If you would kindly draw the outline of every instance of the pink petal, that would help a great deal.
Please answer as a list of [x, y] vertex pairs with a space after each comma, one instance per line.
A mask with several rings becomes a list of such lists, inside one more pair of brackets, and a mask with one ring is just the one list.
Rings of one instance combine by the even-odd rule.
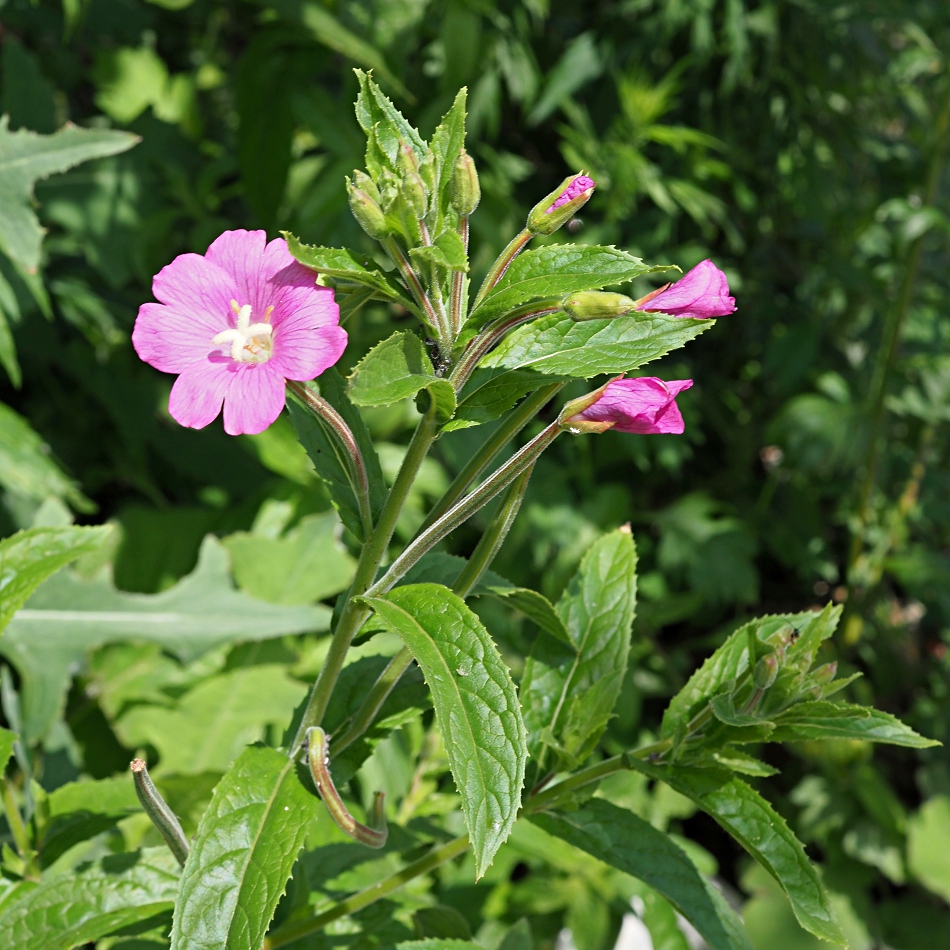
[[327, 326], [312, 328], [303, 323], [288, 321], [275, 333], [273, 356], [267, 364], [286, 379], [299, 380], [309, 380], [314, 379], [339, 360], [347, 346], [347, 332], [338, 326]]
[[653, 421], [651, 432], [657, 434], [683, 434], [685, 427], [684, 421], [680, 410], [675, 401], [671, 401], [668, 405], [659, 411]]
[[305, 322], [312, 328], [339, 324], [339, 308], [334, 300], [333, 291], [329, 288], [317, 285], [315, 272], [294, 261], [269, 279], [267, 292], [268, 305], [274, 307], [271, 319], [276, 331], [288, 317]]
[[[269, 283], [278, 273], [296, 263], [288, 251], [285, 240], [277, 239], [267, 244], [265, 231], [235, 230], [224, 232], [209, 246], [206, 257], [231, 275], [237, 287], [236, 298], [240, 305], [251, 304], [254, 319], [262, 319], [267, 306], [273, 303]], [[312, 287], [315, 280], [313, 272], [301, 267], [307, 273]]]
[[170, 305], [176, 305], [185, 313], [201, 315], [210, 319], [216, 318], [219, 329], [224, 328], [228, 317], [232, 312], [230, 302], [236, 295], [238, 287], [229, 273], [207, 258], [200, 255], [189, 253], [177, 257], [153, 278], [153, 293], [160, 302]]
[[169, 306], [153, 303], [146, 303], [140, 307], [132, 335], [132, 342], [136, 352], [143, 361], [164, 372], [179, 373], [191, 364], [205, 359], [210, 352], [220, 350], [212, 342], [214, 336], [229, 325], [226, 317], [216, 318], [200, 311], [185, 312], [179, 304]]
[[206, 426], [218, 416], [231, 381], [230, 361], [216, 356], [187, 366], [173, 385], [169, 401], [169, 411], [173, 418], [183, 426], [199, 429]]
[[257, 364], [232, 364], [233, 370], [225, 399], [224, 412], [224, 429], [230, 435], [255, 434], [262, 432], [277, 419], [285, 403], [285, 385], [283, 376], [274, 369], [271, 362]]

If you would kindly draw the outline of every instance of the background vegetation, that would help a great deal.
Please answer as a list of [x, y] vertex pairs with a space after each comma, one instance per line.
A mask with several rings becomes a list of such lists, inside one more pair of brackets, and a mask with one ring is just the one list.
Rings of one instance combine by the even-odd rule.
[[[619, 751], [656, 726], [661, 709], [698, 663], [746, 617], [841, 602], [846, 614], [833, 648], [842, 673], [863, 672], [851, 695], [899, 715], [927, 737], [950, 740], [950, 487], [946, 422], [950, 415], [950, 258], [945, 177], [950, 103], [950, 10], [939, 0], [834, 3], [737, 0], [530, 0], [496, 4], [489, 0], [194, 0], [8, 0], [2, 8], [2, 107], [11, 125], [49, 134], [66, 122], [134, 131], [142, 140], [125, 154], [88, 163], [36, 185], [44, 241], [41, 282], [0, 259], [0, 536], [34, 524], [115, 522], [112, 545], [80, 562], [75, 589], [52, 592], [67, 607], [83, 596], [117, 611], [149, 608], [114, 591], [213, 600], [227, 585], [227, 551], [238, 588], [288, 609], [259, 619], [272, 635], [319, 626], [352, 567], [329, 504], [285, 418], [261, 436], [228, 438], [217, 422], [201, 433], [180, 428], [166, 415], [170, 379], [137, 361], [128, 336], [153, 274], [180, 252], [201, 251], [226, 227], [287, 228], [309, 243], [358, 246], [366, 241], [347, 208], [343, 175], [363, 165], [352, 66], [366, 67], [427, 136], [462, 84], [470, 88], [469, 147], [482, 173], [483, 202], [472, 222], [476, 267], [486, 268], [532, 205], [570, 171], [584, 168], [599, 182], [595, 197], [570, 228], [574, 240], [617, 244], [650, 261], [690, 266], [709, 256], [727, 271], [740, 310], [650, 372], [697, 382], [682, 398], [686, 436], [563, 438], [541, 461], [516, 527], [494, 569], [554, 597], [600, 532], [631, 521], [640, 554], [640, 597], [632, 668], [606, 745]], [[147, 750], [163, 789], [192, 830], [215, 781], [247, 740], [278, 736], [320, 663], [325, 640], [311, 633], [234, 646], [242, 631], [216, 632], [199, 658], [169, 643], [129, 641], [123, 629], [88, 624], [40, 656], [19, 619], [4, 634], [3, 714], [32, 741], [17, 759], [49, 792], [78, 777], [121, 775], [136, 750]], [[853, 947], [934, 950], [950, 945], [950, 761], [946, 748], [919, 751], [830, 742], [767, 751], [781, 775], [758, 782], [819, 860]], [[486, 946], [526, 914], [539, 947], [568, 925], [580, 950], [612, 947], [627, 903], [598, 867], [576, 866], [518, 840], [477, 887], [469, 866], [440, 871], [433, 893], [481, 929]], [[630, 779], [629, 802], [660, 827], [677, 830], [740, 903], [757, 947], [811, 948], [780, 895], [716, 826], [675, 795], [652, 795]], [[425, 735], [415, 721], [378, 746], [357, 784], [388, 789], [401, 822], [451, 809], [451, 792], [406, 767]], [[416, 411], [410, 405], [365, 414], [388, 470], [396, 469]], [[418, 892], [376, 906], [365, 944], [385, 946], [411, 935]], [[406, 316], [375, 305], [349, 319], [352, 355], [390, 334]], [[435, 496], [464, 462], [474, 436], [463, 430], [443, 439], [426, 477]], [[534, 634], [497, 606], [479, 605], [512, 663]], [[354, 868], [311, 869], [352, 888], [379, 875], [381, 858]], [[99, 845], [119, 851], [152, 833], [132, 816]], [[401, 530], [407, 538], [427, 510], [423, 488]], [[237, 603], [216, 607], [218, 620], [244, 610]]]

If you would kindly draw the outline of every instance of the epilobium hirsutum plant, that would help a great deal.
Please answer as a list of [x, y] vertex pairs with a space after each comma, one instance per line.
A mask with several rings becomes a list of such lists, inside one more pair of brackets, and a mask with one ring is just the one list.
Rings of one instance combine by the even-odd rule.
[[[843, 942], [825, 891], [799, 840], [748, 780], [775, 771], [756, 755], [765, 742], [855, 739], [918, 747], [932, 744], [889, 715], [835, 699], [834, 665], [815, 664], [838, 619], [837, 610], [755, 619], [733, 632], [669, 703], [659, 734], [607, 756], [601, 743], [626, 675], [637, 589], [635, 544], [628, 525], [594, 541], [559, 601], [511, 584], [489, 569], [518, 513], [536, 460], [563, 433], [594, 439], [602, 433], [679, 434], [685, 425], [676, 400], [693, 382], [635, 375], [641, 367], [690, 341], [736, 309], [723, 272], [706, 260], [676, 282], [636, 301], [618, 291], [643, 274], [667, 272], [617, 248], [531, 241], [557, 232], [588, 200], [596, 184], [584, 174], [572, 175], [539, 203], [476, 288], [469, 273], [469, 218], [480, 202], [477, 169], [464, 148], [465, 92], [426, 143], [362, 73], [356, 113], [367, 138], [366, 167], [347, 182], [352, 213], [380, 250], [374, 259], [345, 249], [306, 246], [290, 235], [267, 244], [263, 232], [227, 232], [202, 255], [183, 255], [154, 280], [159, 304], [143, 304], [133, 338], [141, 358], [177, 376], [168, 409], [184, 426], [208, 426], [224, 405], [224, 427], [232, 434], [258, 432], [275, 420], [286, 402], [294, 426], [360, 554], [352, 582], [336, 603], [328, 647], [319, 674], [280, 746], [247, 747], [222, 777], [190, 843], [138, 760], [133, 765], [140, 797], [183, 867], [177, 885], [175, 862], [149, 857], [173, 897], [172, 950], [255, 950], [324, 945], [307, 942], [332, 927], [334, 945], [357, 944], [388, 916], [363, 910], [470, 850], [474, 879], [484, 875], [518, 823], [528, 824], [642, 882], [658, 905], [687, 917], [713, 950], [751, 947], [740, 919], [675, 840], [637, 815], [602, 782], [611, 775], [639, 773], [671, 787], [713, 817], [783, 886], [801, 926], [827, 941]], [[363, 817], [349, 782], [381, 738], [432, 704], [438, 751], [420, 751], [419, 776], [451, 772], [459, 808], [444, 819], [407, 824], [376, 795]], [[407, 543], [394, 545], [394, 529], [428, 453], [444, 433], [497, 422]], [[308, 837], [321, 812], [359, 846], [382, 849], [391, 860], [378, 875], [313, 907], [306, 877], [334, 858], [327, 852], [306, 852]], [[401, 306], [417, 320], [363, 354], [346, 380], [334, 368], [348, 340], [338, 322], [371, 299]], [[396, 477], [389, 489], [359, 408], [385, 406], [413, 397], [421, 415]], [[474, 597], [490, 598], [530, 619], [538, 631], [517, 685], [485, 625], [469, 604]], [[503, 451], [571, 381], [602, 377], [588, 393], [546, 413], [552, 421], [503, 462]], [[436, 550], [439, 543], [481, 510], [484, 530], [467, 560]], [[403, 646], [378, 662], [351, 662], [353, 645], [382, 630]], [[0, 918], [0, 938], [50, 898], [44, 882]], [[460, 937], [457, 913], [414, 918], [417, 936]], [[132, 897], [117, 892], [108, 896], [115, 923], [82, 931], [85, 941], [139, 918], [118, 913]], [[294, 889], [272, 921], [292, 876]]]

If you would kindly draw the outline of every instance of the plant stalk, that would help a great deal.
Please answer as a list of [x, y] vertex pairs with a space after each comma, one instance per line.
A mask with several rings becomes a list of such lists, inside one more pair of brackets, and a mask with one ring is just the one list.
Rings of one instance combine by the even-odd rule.
[[[452, 291], [450, 305], [450, 322], [453, 338], [457, 338], [464, 322], [463, 306], [464, 286], [466, 277], [463, 271], [454, 271], [452, 277]], [[469, 244], [469, 218], [466, 214], [459, 219], [458, 232], [462, 240], [465, 253], [467, 259]]]
[[144, 810], [180, 865], [184, 866], [190, 849], [188, 841], [177, 817], [156, 788], [149, 775], [144, 760], [138, 758], [133, 760], [130, 767], [132, 772], [137, 796]]
[[473, 314], [488, 293], [501, 279], [514, 259], [523, 249], [534, 235], [526, 228], [512, 239], [493, 264], [485, 278], [480, 288], [472, 308]]
[[450, 348], [450, 335], [445, 320], [436, 310], [432, 302], [426, 293], [410, 261], [405, 255], [394, 238], [389, 237], [382, 239], [383, 246], [399, 270], [416, 301], [423, 310], [431, 326], [439, 336], [440, 350], [445, 351]]

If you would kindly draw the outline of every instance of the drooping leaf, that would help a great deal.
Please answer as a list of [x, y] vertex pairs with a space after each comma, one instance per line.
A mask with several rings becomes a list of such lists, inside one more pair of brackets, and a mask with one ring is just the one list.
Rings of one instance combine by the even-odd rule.
[[16, 615], [0, 640], [0, 652], [16, 666], [22, 678], [24, 726], [24, 740], [31, 741], [44, 736], [62, 705], [73, 671], [81, 665], [86, 652], [107, 643], [130, 639], [156, 642], [188, 662], [217, 645], [327, 629], [331, 612], [325, 606], [281, 606], [265, 604], [235, 590], [228, 574], [228, 556], [220, 544], [211, 537], [205, 539], [195, 571], [168, 590], [154, 596], [119, 592], [106, 579], [87, 581], [65, 571], [48, 580]]
[[487, 630], [463, 601], [446, 588], [435, 584], [416, 584], [397, 588], [386, 595], [367, 600], [384, 624], [403, 639], [421, 667], [432, 694], [435, 711], [455, 782], [460, 794], [476, 861], [476, 875], [481, 878], [514, 824], [519, 810], [527, 755], [524, 724], [515, 686]]
[[628, 755], [627, 760], [631, 767], [665, 783], [676, 791], [692, 800], [726, 830], [777, 880], [790, 900], [797, 920], [809, 933], [838, 945], [845, 942], [835, 918], [827, 893], [803, 846], [783, 819], [761, 795], [740, 779], [723, 770], [658, 766]]
[[353, 403], [359, 406], [382, 406], [391, 404], [414, 395], [423, 389], [429, 389], [439, 408], [441, 418], [451, 418], [455, 405], [454, 389], [449, 381], [437, 377], [422, 342], [415, 333], [406, 330], [395, 332], [392, 336], [375, 346], [356, 366], [349, 378], [348, 394]]
[[521, 688], [531, 753], [539, 757], [543, 746], [552, 748], [557, 768], [571, 768], [591, 754], [612, 714], [626, 670], [636, 601], [636, 550], [628, 527], [604, 535], [590, 548], [555, 610], [569, 638], [567, 643], [544, 632], [537, 638], [526, 663]]
[[260, 739], [266, 725], [287, 726], [297, 704], [301, 702], [307, 691], [304, 684], [290, 678], [281, 664], [261, 664], [231, 670], [203, 680], [179, 698], [175, 705], [135, 704], [114, 723], [117, 734], [127, 746], [134, 748], [150, 744], [160, 753], [160, 761], [154, 775], [224, 772], [244, 746]]
[[561, 313], [537, 319], [514, 331], [478, 365], [483, 368], [525, 369], [556, 376], [591, 377], [597, 375], [630, 372], [682, 346], [712, 326], [715, 321], [673, 317], [660, 314], [627, 315], [608, 320], [573, 321]]
[[925, 748], [940, 745], [937, 741], [928, 739], [920, 735], [891, 714], [872, 708], [852, 704], [823, 701], [809, 701], [795, 704], [786, 711], [774, 718], [776, 728], [770, 737], [772, 741], [780, 742], [810, 739], [857, 739], [916, 748]]
[[178, 884], [179, 866], [169, 850], [161, 847], [102, 858], [78, 873], [56, 876], [7, 903], [0, 910], [0, 946], [22, 950], [67, 950], [87, 944], [116, 931], [142, 923], [172, 909]]
[[39, 266], [43, 232], [34, 210], [33, 188], [36, 181], [91, 159], [114, 155], [127, 150], [138, 142], [138, 137], [126, 132], [104, 129], [87, 129], [68, 124], [52, 135], [41, 135], [25, 129], [9, 132], [9, 119], [3, 116], [0, 120], [0, 250], [26, 271], [33, 271]]
[[632, 813], [603, 800], [593, 799], [577, 811], [564, 814], [540, 814], [532, 816], [530, 820], [545, 830], [617, 869], [641, 879], [665, 897], [693, 924], [713, 950], [751, 950], [751, 943], [739, 919], [716, 888], [705, 880], [691, 860], [670, 837]]
[[302, 784], [294, 761], [278, 750], [253, 745], [244, 751], [215, 789], [214, 796], [200, 823], [183, 871], [175, 908], [171, 940], [172, 950], [258, 950], [311, 824], [321, 806], [318, 798]]
[[534, 298], [563, 296], [577, 291], [598, 289], [608, 286], [626, 283], [645, 274], [666, 271], [668, 267], [646, 265], [639, 259], [618, 248], [589, 245], [556, 244], [526, 251], [516, 258], [500, 281], [487, 295], [468, 320], [471, 325], [480, 326]]
[[525, 615], [543, 630], [569, 647], [574, 647], [571, 635], [555, 608], [542, 594], [530, 589], [515, 587], [502, 587], [494, 586], [488, 588], [488, 592], [505, 601]]
[[69, 527], [58, 528], [35, 528], [20, 532], [0, 541], [0, 632], [8, 625], [16, 613], [38, 587], [52, 575], [84, 553], [94, 550], [105, 540], [111, 530], [109, 526], [92, 527]]

